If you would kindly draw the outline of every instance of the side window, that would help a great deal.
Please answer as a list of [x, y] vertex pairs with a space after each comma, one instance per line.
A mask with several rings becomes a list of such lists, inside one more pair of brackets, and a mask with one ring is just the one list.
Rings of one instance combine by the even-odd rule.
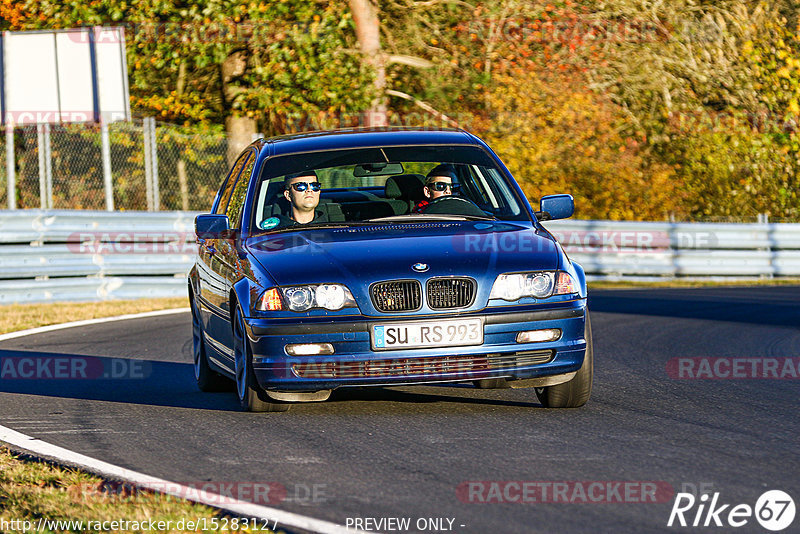
[[250, 157], [247, 162], [238, 179], [231, 195], [226, 212], [232, 229], [241, 229], [240, 217], [250, 181], [256, 158]]
[[247, 159], [250, 155], [252, 151], [248, 151], [241, 155], [235, 164], [225, 183], [220, 191], [219, 198], [219, 203], [214, 212], [216, 214], [224, 214], [230, 198], [237, 177], [242, 167]]

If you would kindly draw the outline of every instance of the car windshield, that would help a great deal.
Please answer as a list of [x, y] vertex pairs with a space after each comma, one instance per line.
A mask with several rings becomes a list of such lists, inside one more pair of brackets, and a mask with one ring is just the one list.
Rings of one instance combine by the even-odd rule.
[[[529, 216], [514, 189], [490, 156], [482, 148], [471, 146], [405, 146], [318, 152], [274, 157], [265, 161], [258, 179], [254, 199], [252, 227], [255, 231], [276, 231], [323, 225], [352, 225], [388, 222], [427, 222], [433, 220], [529, 220]], [[296, 207], [306, 212], [311, 221], [301, 225], [295, 222]]]

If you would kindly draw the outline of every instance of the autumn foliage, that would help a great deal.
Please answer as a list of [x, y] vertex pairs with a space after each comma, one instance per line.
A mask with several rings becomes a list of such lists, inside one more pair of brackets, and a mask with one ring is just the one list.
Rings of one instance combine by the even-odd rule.
[[[760, 213], [788, 220], [800, 219], [800, 36], [796, 3], [791, 0], [609, 0], [520, 0], [460, 1], [385, 0], [378, 2], [390, 124], [462, 126], [482, 136], [494, 147], [533, 201], [548, 193], [570, 192], [576, 199], [577, 217], [645, 220], [730, 218], [751, 218]], [[151, 115], [192, 128], [218, 128], [230, 113], [254, 119], [265, 135], [358, 124], [358, 117], [374, 100], [374, 73], [360, 55], [347, 3], [300, 0], [265, 2], [143, 0], [129, 5], [113, 0], [72, 1], [58, 4], [31, 0], [0, 0], [0, 25], [11, 30], [103, 24], [127, 24], [132, 109], [137, 116]], [[241, 68], [226, 78], [225, 61], [241, 55]]]

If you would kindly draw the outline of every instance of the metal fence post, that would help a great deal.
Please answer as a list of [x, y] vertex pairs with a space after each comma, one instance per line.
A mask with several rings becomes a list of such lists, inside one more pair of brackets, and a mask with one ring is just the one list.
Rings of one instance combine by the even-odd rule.
[[53, 192], [52, 183], [53, 179], [52, 170], [51, 152], [50, 131], [50, 125], [46, 123], [39, 123], [37, 127], [38, 157], [39, 166], [40, 192], [40, 203], [41, 209], [53, 209]]
[[152, 169], [151, 155], [151, 143], [149, 123], [149, 118], [145, 117], [142, 122], [143, 142], [144, 157], [145, 177], [147, 208], [148, 211], [155, 211]]
[[101, 119], [101, 138], [102, 158], [104, 182], [105, 189], [106, 209], [108, 211], [114, 211], [113, 188], [111, 168], [110, 145], [108, 126], [107, 122]]
[[52, 209], [54, 208], [53, 187], [52, 153], [51, 152], [51, 128], [50, 124], [45, 124], [44, 135], [45, 161], [45, 168], [47, 208]]
[[6, 124], [5, 134], [6, 136], [6, 158], [7, 180], [7, 207], [10, 211], [16, 209], [16, 185], [15, 162], [14, 139], [14, 125], [10, 122]]
[[156, 131], [156, 122], [154, 117], [150, 117], [149, 125], [150, 129], [150, 143], [151, 155], [150, 159], [152, 168], [151, 175], [153, 191], [153, 200], [154, 210], [156, 211], [160, 210], [160, 194], [159, 183], [158, 164], [157, 147], [158, 147]]
[[42, 210], [47, 209], [46, 183], [45, 172], [45, 166], [44, 133], [44, 124], [36, 124], [37, 132], [37, 137], [39, 181], [39, 186], [40, 206]]

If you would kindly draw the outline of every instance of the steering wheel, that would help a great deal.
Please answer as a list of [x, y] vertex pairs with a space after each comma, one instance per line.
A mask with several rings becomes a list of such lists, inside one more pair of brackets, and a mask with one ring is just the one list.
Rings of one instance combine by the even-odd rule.
[[476, 204], [467, 198], [454, 196], [443, 196], [431, 201], [424, 209], [422, 213], [429, 214], [445, 214], [469, 216], [484, 217], [488, 215]]

